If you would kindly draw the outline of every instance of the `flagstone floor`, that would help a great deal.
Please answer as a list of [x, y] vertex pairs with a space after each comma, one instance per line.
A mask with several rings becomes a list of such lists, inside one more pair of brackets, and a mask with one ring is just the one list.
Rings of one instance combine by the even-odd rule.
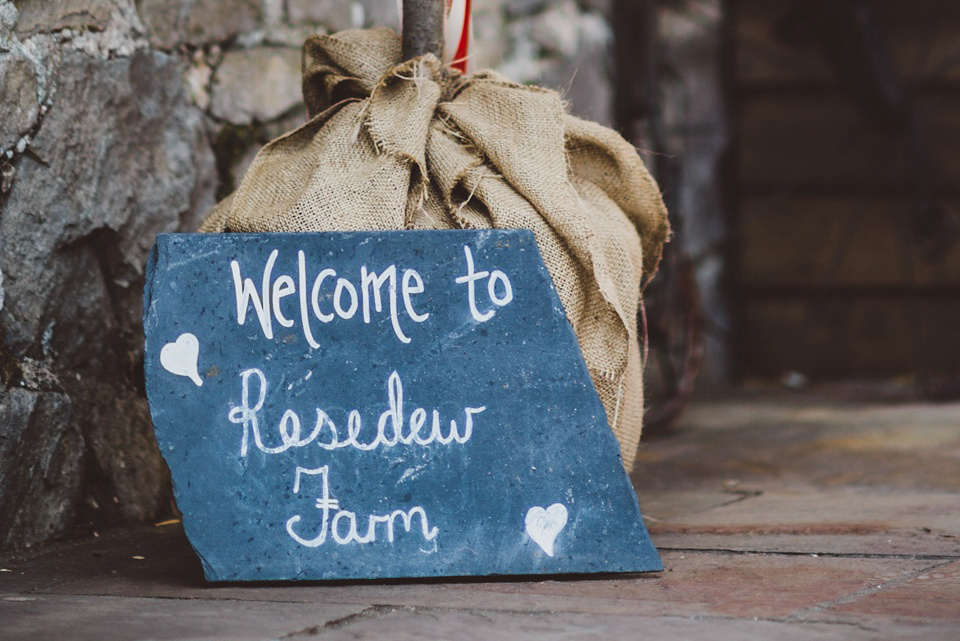
[[812, 640], [960, 640], [960, 404], [936, 404], [877, 397], [875, 390], [831, 389], [801, 393], [749, 389], [697, 402], [672, 435], [644, 443], [634, 479], [652, 536], [667, 569], [658, 574], [534, 581], [465, 581], [211, 586], [206, 583], [178, 524], [130, 529], [52, 546], [23, 557], [0, 561], [0, 639], [96, 641], [163, 639], [255, 640], [284, 639], [529, 639]]

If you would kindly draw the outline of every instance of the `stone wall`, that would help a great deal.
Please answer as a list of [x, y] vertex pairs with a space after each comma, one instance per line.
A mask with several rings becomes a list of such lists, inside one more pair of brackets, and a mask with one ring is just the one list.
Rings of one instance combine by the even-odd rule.
[[[168, 475], [154, 443], [143, 390], [140, 308], [144, 261], [157, 233], [194, 229], [215, 200], [229, 193], [262, 143], [303, 121], [299, 82], [299, 45], [309, 33], [378, 24], [398, 26], [395, 0], [18, 0], [0, 0], [0, 551], [27, 547], [51, 539], [119, 523], [151, 520], [171, 511]], [[605, 0], [482, 0], [476, 3], [476, 67], [494, 66], [518, 81], [546, 83], [563, 91], [577, 113], [609, 124], [612, 92], [607, 70], [609, 33]]]

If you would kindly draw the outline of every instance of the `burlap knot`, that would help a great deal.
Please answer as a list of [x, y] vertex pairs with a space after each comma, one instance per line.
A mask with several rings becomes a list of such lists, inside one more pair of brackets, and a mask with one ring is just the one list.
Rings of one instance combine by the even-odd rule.
[[631, 470], [640, 436], [643, 410], [642, 369], [635, 322], [642, 286], [656, 270], [669, 229], [659, 190], [632, 146], [612, 130], [566, 114], [561, 96], [552, 90], [516, 84], [489, 70], [466, 77], [442, 67], [432, 54], [402, 63], [400, 36], [384, 28], [310, 37], [303, 49], [303, 92], [311, 120], [302, 127], [267, 144], [256, 157], [234, 194], [217, 206], [200, 230], [208, 232], [291, 232], [348, 230], [525, 228], [532, 230], [578, 340], [610, 425], [619, 441], [625, 467]]

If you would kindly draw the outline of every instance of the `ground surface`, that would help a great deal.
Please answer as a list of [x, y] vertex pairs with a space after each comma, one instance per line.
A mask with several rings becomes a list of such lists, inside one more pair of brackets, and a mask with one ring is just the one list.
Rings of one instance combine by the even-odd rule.
[[868, 400], [851, 390], [795, 395], [742, 392], [695, 405], [674, 435], [643, 444], [635, 482], [654, 542], [661, 551], [666, 571], [654, 575], [522, 582], [419, 582], [413, 583], [208, 586], [178, 524], [136, 529], [63, 544], [0, 563], [0, 639], [44, 640], [247, 639], [303, 638], [340, 639], [530, 639], [811, 640], [960, 640], [960, 405]]

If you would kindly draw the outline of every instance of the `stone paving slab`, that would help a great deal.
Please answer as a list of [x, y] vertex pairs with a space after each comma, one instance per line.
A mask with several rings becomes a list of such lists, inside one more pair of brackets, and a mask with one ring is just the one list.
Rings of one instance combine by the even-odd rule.
[[856, 624], [697, 617], [598, 616], [585, 613], [555, 612], [522, 612], [376, 606], [352, 608], [340, 605], [104, 597], [39, 595], [34, 597], [0, 596], [0, 611], [4, 624], [0, 629], [0, 641], [31, 639], [85, 641], [167, 640], [252, 641], [263, 639], [388, 639], [392, 641], [434, 639], [523, 641], [561, 638], [567, 640], [638, 638], [695, 641], [724, 641], [737, 639], [886, 641], [893, 639], [926, 641], [955, 638], [956, 627], [940, 625]]
[[771, 554], [840, 555], [871, 556], [881, 558], [928, 559], [932, 560], [957, 558], [955, 543], [920, 532], [883, 532], [872, 534], [844, 534], [832, 533], [816, 534], [776, 533], [775, 529], [768, 531], [746, 530], [737, 531], [734, 527], [724, 533], [718, 534], [681, 528], [677, 529], [666, 528], [650, 535], [654, 543], [661, 550], [679, 550], [709, 552], [767, 553]]
[[[539, 581], [373, 582], [338, 582], [295, 584], [211, 585], [203, 580], [201, 570], [178, 525], [165, 528], [143, 529], [74, 546], [65, 554], [50, 553], [23, 564], [13, 564], [13, 572], [0, 574], [0, 589], [21, 588], [20, 594], [270, 603], [339, 604], [360, 606], [423, 607], [471, 610], [529, 612], [567, 612], [584, 614], [785, 619], [853, 595], [867, 595], [887, 584], [899, 585], [943, 563], [917, 559], [867, 558], [836, 556], [748, 554], [664, 551], [665, 572], [646, 575], [583, 577]], [[63, 557], [75, 560], [72, 566], [63, 567]]]
[[76, 641], [127, 641], [137, 639], [171, 640], [178, 639], [228, 639], [232, 641], [256, 641], [281, 637], [295, 631], [318, 627], [362, 612], [364, 607], [336, 604], [313, 603], [306, 607], [302, 604], [168, 599], [154, 599], [67, 595], [34, 594], [29, 596], [17, 595], [0, 595], [0, 641], [19, 641], [30, 639], [41, 641], [65, 640]]
[[863, 555], [898, 557], [949, 558], [960, 555], [960, 403], [864, 401], [863, 392], [836, 388], [800, 394], [743, 391], [694, 405], [672, 435], [643, 444], [634, 478], [654, 543], [663, 548], [777, 553]]
[[633, 478], [642, 496], [665, 490], [716, 490], [732, 483], [742, 486], [791, 487], [863, 487], [960, 492], [960, 404], [856, 402], [780, 393], [772, 396], [732, 394], [724, 399], [700, 403], [690, 409], [672, 435], [642, 444]]
[[393, 641], [409, 641], [435, 638], [462, 641], [511, 641], [557, 639], [572, 641], [631, 639], [681, 639], [685, 641], [720, 641], [774, 639], [778, 641], [918, 641], [947, 640], [955, 638], [956, 629], [937, 627], [918, 628], [899, 626], [887, 626], [881, 630], [849, 625], [809, 624], [721, 619], [693, 619], [610, 616], [600, 619], [587, 615], [566, 613], [530, 615], [521, 613], [401, 610], [392, 611], [328, 631], [319, 638], [336, 641], [350, 639], [389, 639]]
[[[933, 531], [960, 536], [960, 494], [943, 492], [919, 492], [849, 489], [796, 488], [790, 491], [759, 491], [756, 495], [674, 519], [668, 522], [707, 527], [723, 525], [733, 528], [794, 528], [798, 533], [830, 530], [839, 533], [863, 533], [927, 528]], [[960, 541], [953, 550], [960, 550]]]
[[0, 563], [4, 571], [0, 571], [0, 592], [48, 592], [67, 585], [94, 582], [105, 576], [117, 576], [129, 581], [177, 582], [184, 575], [203, 575], [199, 562], [193, 554], [179, 524], [165, 527], [146, 527], [111, 532], [98, 537], [89, 537], [55, 545]]
[[960, 555], [960, 494], [944, 492], [918, 492], [856, 488], [795, 488], [788, 490], [753, 490], [738, 497], [727, 495], [729, 501], [721, 502], [722, 494], [707, 493], [712, 501], [697, 500], [698, 491], [668, 492], [646, 502], [651, 535], [658, 546], [669, 548], [751, 551], [933, 557], [950, 557]]
[[879, 590], [865, 597], [839, 604], [827, 611], [820, 619], [844, 622], [858, 621], [868, 618], [875, 620], [890, 620], [900, 623], [922, 624], [934, 620], [952, 623], [960, 627], [960, 563], [956, 562], [937, 566], [886, 590]]

